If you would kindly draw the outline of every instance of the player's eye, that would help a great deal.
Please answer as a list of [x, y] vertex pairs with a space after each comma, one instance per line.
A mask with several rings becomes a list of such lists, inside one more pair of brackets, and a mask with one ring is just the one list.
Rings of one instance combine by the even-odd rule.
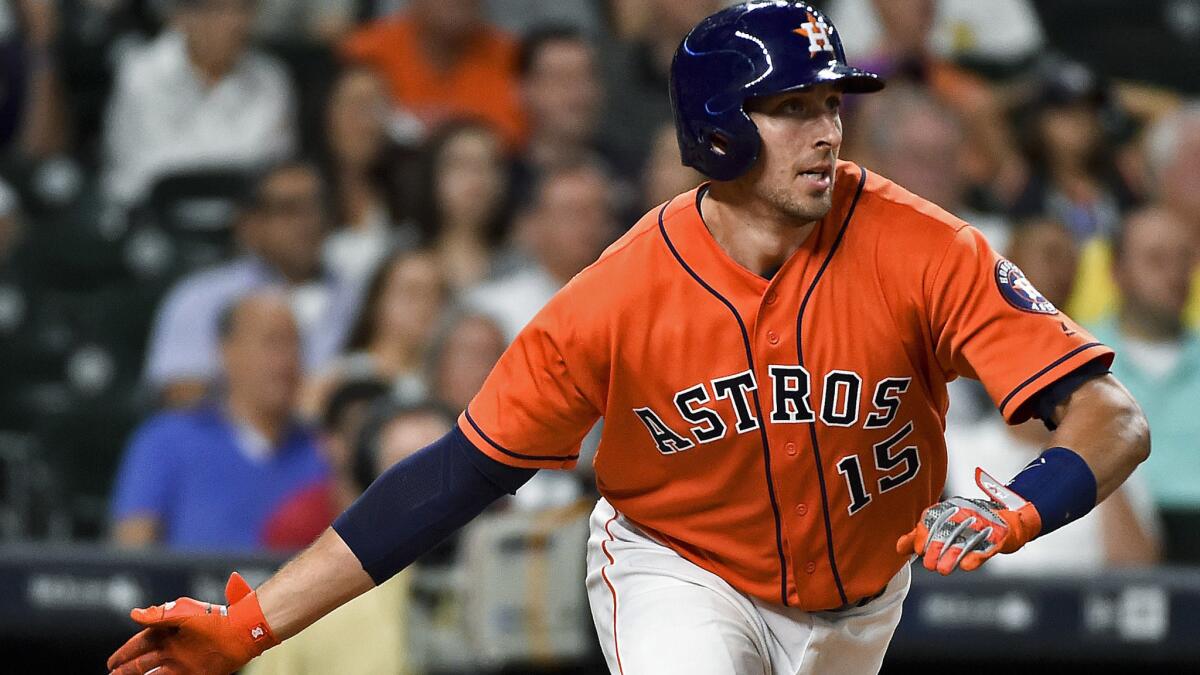
[[828, 110], [832, 111], [836, 111], [840, 109], [841, 103], [841, 97], [837, 96], [830, 96], [826, 102], [826, 106]]
[[790, 98], [782, 101], [777, 111], [782, 114], [799, 114], [804, 112], [805, 107], [802, 101], [797, 98]]

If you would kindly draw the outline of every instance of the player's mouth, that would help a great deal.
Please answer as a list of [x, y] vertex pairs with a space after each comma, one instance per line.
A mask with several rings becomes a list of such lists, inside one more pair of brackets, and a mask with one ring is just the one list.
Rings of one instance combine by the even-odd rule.
[[798, 175], [804, 180], [808, 187], [816, 191], [823, 191], [828, 189], [832, 184], [832, 170], [833, 168], [831, 163], [821, 163], [804, 168]]

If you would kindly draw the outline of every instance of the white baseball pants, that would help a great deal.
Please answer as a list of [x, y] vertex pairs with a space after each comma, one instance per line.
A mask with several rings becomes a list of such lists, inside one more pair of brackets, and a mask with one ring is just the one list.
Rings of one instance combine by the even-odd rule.
[[613, 675], [799, 675], [836, 673], [840, 675], [875, 674], [880, 669], [886, 649], [900, 618], [902, 603], [908, 591], [911, 573], [907, 565], [892, 579], [881, 596], [863, 606], [834, 612], [808, 612], [758, 600], [737, 591], [721, 578], [697, 566], [642, 532], [602, 498], [591, 515], [587, 583], [591, 610], [605, 658]]

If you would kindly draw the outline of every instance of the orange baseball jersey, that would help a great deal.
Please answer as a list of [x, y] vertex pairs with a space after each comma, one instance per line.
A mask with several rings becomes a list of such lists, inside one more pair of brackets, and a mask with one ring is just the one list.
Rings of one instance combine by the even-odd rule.
[[1113, 353], [1046, 301], [1016, 267], [996, 254], [978, 231], [927, 201], [852, 163], [838, 162], [832, 210], [771, 279], [762, 278], [734, 262], [710, 235], [700, 212], [704, 188], [680, 195], [648, 214], [554, 297], [510, 346], [458, 422], [474, 445], [498, 461], [527, 468], [571, 468], [577, 461], [581, 439], [601, 416], [605, 425], [593, 465], [599, 491], [620, 513], [684, 557], [751, 596], [812, 611], [837, 608], [877, 594], [906, 562], [893, 544], [941, 494], [946, 472], [944, 433], [948, 381], [960, 375], [981, 379], [1001, 413], [1012, 423], [1028, 416], [1024, 403], [1059, 377], [1097, 358], [1111, 361]]

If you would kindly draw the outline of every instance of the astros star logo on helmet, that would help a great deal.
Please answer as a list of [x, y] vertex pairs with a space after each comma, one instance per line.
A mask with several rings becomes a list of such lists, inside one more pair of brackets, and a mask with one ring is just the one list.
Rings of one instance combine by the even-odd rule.
[[829, 35], [829, 27], [822, 17], [815, 16], [811, 12], [807, 14], [808, 20], [792, 32], [808, 38], [809, 42], [809, 51], [810, 57], [822, 51], [833, 53], [834, 51]]

